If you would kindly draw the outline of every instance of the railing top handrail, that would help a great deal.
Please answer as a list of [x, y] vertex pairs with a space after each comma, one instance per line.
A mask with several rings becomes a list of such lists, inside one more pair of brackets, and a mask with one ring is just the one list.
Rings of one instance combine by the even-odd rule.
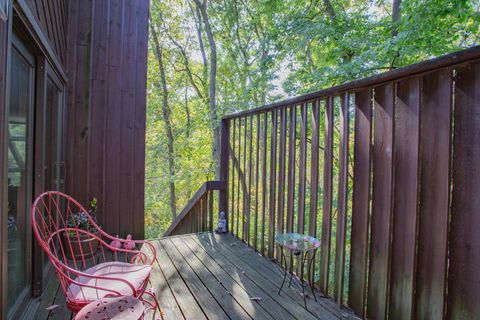
[[225, 115], [222, 119], [227, 120], [238, 118], [265, 112], [275, 109], [293, 105], [325, 97], [331, 95], [337, 95], [349, 91], [357, 91], [369, 87], [377, 86], [386, 82], [394, 81], [409, 77], [415, 76], [433, 71], [437, 69], [456, 65], [476, 59], [480, 59], [480, 46], [474, 46], [474, 47], [414, 64], [375, 75], [335, 86], [311, 93], [295, 97], [256, 108], [235, 113], [229, 115]]
[[225, 181], [207, 181], [200, 187], [184, 208], [171, 224], [163, 236], [167, 236], [171, 234], [171, 233], [186, 216], [203, 195], [205, 195], [208, 191], [217, 190], [225, 190], [226, 186]]

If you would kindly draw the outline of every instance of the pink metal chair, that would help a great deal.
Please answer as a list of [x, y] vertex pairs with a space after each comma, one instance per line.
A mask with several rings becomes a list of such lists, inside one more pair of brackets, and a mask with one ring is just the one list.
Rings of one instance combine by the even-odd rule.
[[[49, 191], [42, 194], [34, 201], [31, 211], [31, 218], [34, 234], [48, 257], [57, 275], [69, 309], [76, 313], [89, 303], [106, 297], [125, 296], [133, 296], [141, 299], [144, 294], [150, 296], [154, 301], [155, 307], [159, 305], [154, 294], [146, 289], [156, 254], [155, 248], [149, 241], [132, 240], [137, 246], [133, 249], [117, 248], [108, 244], [113, 240], [118, 241], [123, 245], [127, 241], [109, 235], [100, 228], [81, 204], [69, 196], [60, 192]], [[82, 230], [78, 227], [80, 222], [78, 217], [84, 218]], [[84, 239], [97, 239], [88, 241]]]

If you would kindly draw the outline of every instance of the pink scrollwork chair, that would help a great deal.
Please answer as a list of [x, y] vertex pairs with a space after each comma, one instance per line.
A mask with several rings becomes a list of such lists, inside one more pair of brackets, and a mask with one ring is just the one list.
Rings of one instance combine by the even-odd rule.
[[[63, 193], [55, 191], [49, 191], [42, 194], [34, 201], [31, 211], [31, 219], [34, 235], [47, 255], [57, 275], [69, 309], [76, 313], [89, 303], [106, 297], [125, 296], [133, 296], [141, 299], [144, 294], [153, 299], [154, 309], [158, 304], [155, 294], [147, 289], [152, 266], [156, 259], [156, 251], [154, 246], [148, 241], [133, 240], [137, 247], [131, 250], [113, 247], [108, 243], [114, 240], [118, 241], [123, 245], [125, 240], [110, 236], [100, 228], [84, 207], [71, 197]], [[79, 221], [80, 215], [84, 221]], [[78, 227], [83, 222], [82, 228]]]

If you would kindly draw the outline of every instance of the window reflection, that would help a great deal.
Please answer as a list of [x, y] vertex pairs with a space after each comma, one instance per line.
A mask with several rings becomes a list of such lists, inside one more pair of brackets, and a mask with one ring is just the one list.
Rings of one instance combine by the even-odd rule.
[[32, 103], [31, 91], [33, 72], [33, 67], [27, 63], [16, 49], [12, 48], [10, 91], [8, 127], [8, 226], [8, 308], [10, 310], [17, 298], [28, 285], [30, 281], [28, 263], [29, 235], [28, 204], [29, 200], [28, 179], [29, 175], [28, 164], [29, 155], [28, 144], [30, 140], [29, 133], [30, 128], [29, 115]]

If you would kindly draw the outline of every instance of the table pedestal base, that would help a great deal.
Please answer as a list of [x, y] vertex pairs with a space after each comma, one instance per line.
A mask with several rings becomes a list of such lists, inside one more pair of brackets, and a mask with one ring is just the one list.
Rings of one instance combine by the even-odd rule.
[[[290, 270], [288, 270], [286, 257], [284, 251], [284, 247], [280, 245], [281, 259], [281, 263], [284, 263], [285, 269], [284, 276], [281, 287], [279, 289], [278, 294], [280, 295], [282, 289], [285, 283], [287, 276], [287, 272], [290, 273], [289, 286], [290, 288], [291, 284], [293, 275], [292, 264], [293, 266], [293, 256], [299, 257], [300, 263], [300, 279], [302, 286], [302, 293], [303, 295], [305, 308], [307, 309], [307, 304], [306, 299], [304, 274], [305, 264], [308, 260], [307, 266], [308, 282], [313, 296], [316, 302], [317, 300], [314, 290], [313, 278], [313, 274], [311, 268], [316, 254], [316, 250], [312, 252], [296, 251], [291, 251], [290, 261], [291, 259]], [[310, 259], [307, 257], [311, 256]]]

